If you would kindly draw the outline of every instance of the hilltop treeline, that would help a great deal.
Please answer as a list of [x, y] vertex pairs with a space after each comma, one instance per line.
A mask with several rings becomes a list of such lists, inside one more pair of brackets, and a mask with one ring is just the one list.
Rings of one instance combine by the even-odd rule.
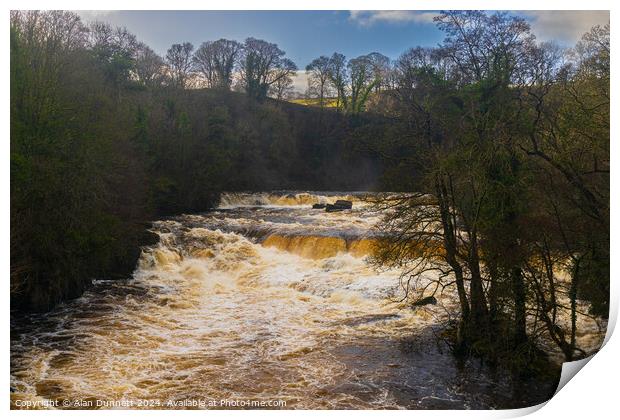
[[140, 245], [152, 240], [145, 232], [147, 222], [158, 216], [206, 210], [216, 203], [221, 190], [316, 189], [349, 189], [370, 187], [377, 174], [376, 163], [348, 152], [343, 142], [355, 123], [339, 115], [265, 98], [269, 86], [279, 80], [273, 73], [292, 66], [285, 59], [268, 69], [269, 75], [260, 75], [250, 70], [258, 55], [250, 52], [250, 47], [282, 57], [283, 53], [275, 46], [259, 40], [249, 40], [243, 56], [249, 73], [247, 93], [232, 92], [226, 75], [214, 76], [209, 89], [189, 89], [184, 56], [190, 47], [173, 46], [164, 61], [124, 29], [97, 23], [86, 26], [75, 13], [59, 11], [41, 12], [12, 12], [11, 17], [10, 51], [11, 115], [11, 305], [24, 309], [46, 310], [65, 298], [79, 296], [92, 278], [128, 277], [135, 265]]

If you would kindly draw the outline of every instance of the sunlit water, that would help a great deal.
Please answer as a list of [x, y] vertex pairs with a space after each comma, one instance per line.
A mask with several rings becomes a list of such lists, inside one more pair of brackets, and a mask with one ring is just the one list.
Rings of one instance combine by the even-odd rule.
[[[397, 272], [375, 272], [365, 261], [377, 233], [372, 228], [379, 216], [350, 194], [225, 194], [219, 210], [199, 215], [187, 215], [154, 223], [154, 230], [161, 236], [159, 245], [145, 250], [132, 279], [121, 281], [97, 280], [85, 296], [57, 308], [52, 313], [12, 319], [11, 362], [12, 400], [65, 399], [79, 400], [157, 399], [170, 402], [191, 399], [225, 399], [284, 400], [287, 408], [491, 408], [520, 407], [540, 403], [552, 394], [556, 384], [514, 379], [504, 372], [492, 370], [476, 361], [458, 362], [438, 335], [439, 324], [456, 302], [448, 292], [440, 298], [440, 306], [414, 309], [397, 301], [402, 297]], [[332, 202], [341, 197], [355, 200], [353, 210], [334, 213], [310, 209], [314, 202]]]

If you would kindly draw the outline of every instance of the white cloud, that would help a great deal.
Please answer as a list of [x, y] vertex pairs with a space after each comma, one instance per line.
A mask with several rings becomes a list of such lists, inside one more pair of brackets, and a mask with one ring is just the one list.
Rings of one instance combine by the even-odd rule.
[[389, 23], [433, 23], [433, 18], [438, 14], [430, 11], [392, 10], [394, 11], [382, 10], [379, 11], [350, 11], [349, 19], [354, 22], [362, 26], [371, 26], [376, 23], [382, 22]]
[[296, 76], [292, 77], [293, 81], [293, 88], [296, 92], [300, 93], [304, 93], [306, 91], [307, 87], [308, 79], [308, 75], [306, 71], [304, 70], [299, 70], [301, 71], [297, 71]]
[[[573, 44], [594, 25], [603, 25], [609, 22], [610, 16], [609, 11], [601, 10], [597, 11], [579, 10], [562, 10], [558, 11], [525, 11], [521, 12], [531, 23], [532, 31], [540, 41], [554, 40], [562, 43]], [[408, 23], [433, 23], [433, 18], [438, 15], [435, 11], [391, 10], [372, 11], [349, 11], [349, 20], [366, 27], [379, 23], [401, 24]]]
[[91, 22], [96, 21], [103, 20], [118, 12], [113, 10], [74, 10], [75, 13], [79, 15], [83, 22]]
[[573, 44], [580, 39], [583, 34], [589, 31], [592, 26], [597, 25], [603, 25], [609, 22], [610, 16], [608, 11], [529, 11], [523, 12], [530, 22], [532, 31], [537, 37], [538, 40], [545, 41], [553, 40], [570, 44]]

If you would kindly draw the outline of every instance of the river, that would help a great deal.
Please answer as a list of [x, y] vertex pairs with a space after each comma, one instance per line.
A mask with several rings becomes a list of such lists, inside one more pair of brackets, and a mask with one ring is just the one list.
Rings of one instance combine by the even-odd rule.
[[[224, 194], [219, 209], [202, 214], [180, 216], [155, 222], [152, 229], [161, 237], [158, 245], [145, 249], [132, 279], [119, 281], [95, 280], [87, 294], [46, 314], [11, 317], [11, 401], [59, 399], [86, 400], [150, 399], [169, 402], [197, 399], [223, 400], [284, 401], [287, 408], [339, 409], [400, 408], [418, 409], [505, 408], [529, 406], [548, 399], [556, 384], [519, 379], [474, 360], [465, 361], [454, 358], [438, 332], [446, 310], [457, 305], [453, 295], [444, 293], [438, 306], [413, 309], [402, 303], [397, 271], [376, 271], [365, 262], [376, 234], [372, 227], [380, 216], [351, 193], [269, 193], [261, 194]], [[331, 213], [311, 208], [311, 203], [332, 202], [339, 198], [353, 200], [353, 210]]]

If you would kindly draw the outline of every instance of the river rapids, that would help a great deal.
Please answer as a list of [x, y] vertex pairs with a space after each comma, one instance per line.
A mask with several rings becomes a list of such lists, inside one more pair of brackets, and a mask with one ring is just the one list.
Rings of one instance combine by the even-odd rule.
[[[63, 304], [48, 314], [12, 317], [11, 358], [11, 402], [62, 399], [89, 401], [99, 400], [142, 399], [172, 402], [196, 399], [224, 400], [283, 401], [292, 409], [399, 409], [476, 409], [522, 407], [542, 402], [551, 396], [556, 385], [518, 379], [474, 361], [456, 360], [437, 330], [457, 301], [447, 292], [438, 306], [413, 309], [402, 303], [397, 271], [376, 271], [365, 261], [373, 246], [373, 227], [380, 217], [355, 194], [321, 193], [268, 193], [264, 194], [224, 194], [218, 209], [203, 214], [185, 215], [155, 222], [152, 229], [161, 237], [156, 246], [145, 248], [132, 278], [124, 281], [94, 280], [92, 288], [79, 299]], [[332, 213], [310, 208], [313, 203], [328, 203], [340, 199], [353, 200], [353, 209]]]

